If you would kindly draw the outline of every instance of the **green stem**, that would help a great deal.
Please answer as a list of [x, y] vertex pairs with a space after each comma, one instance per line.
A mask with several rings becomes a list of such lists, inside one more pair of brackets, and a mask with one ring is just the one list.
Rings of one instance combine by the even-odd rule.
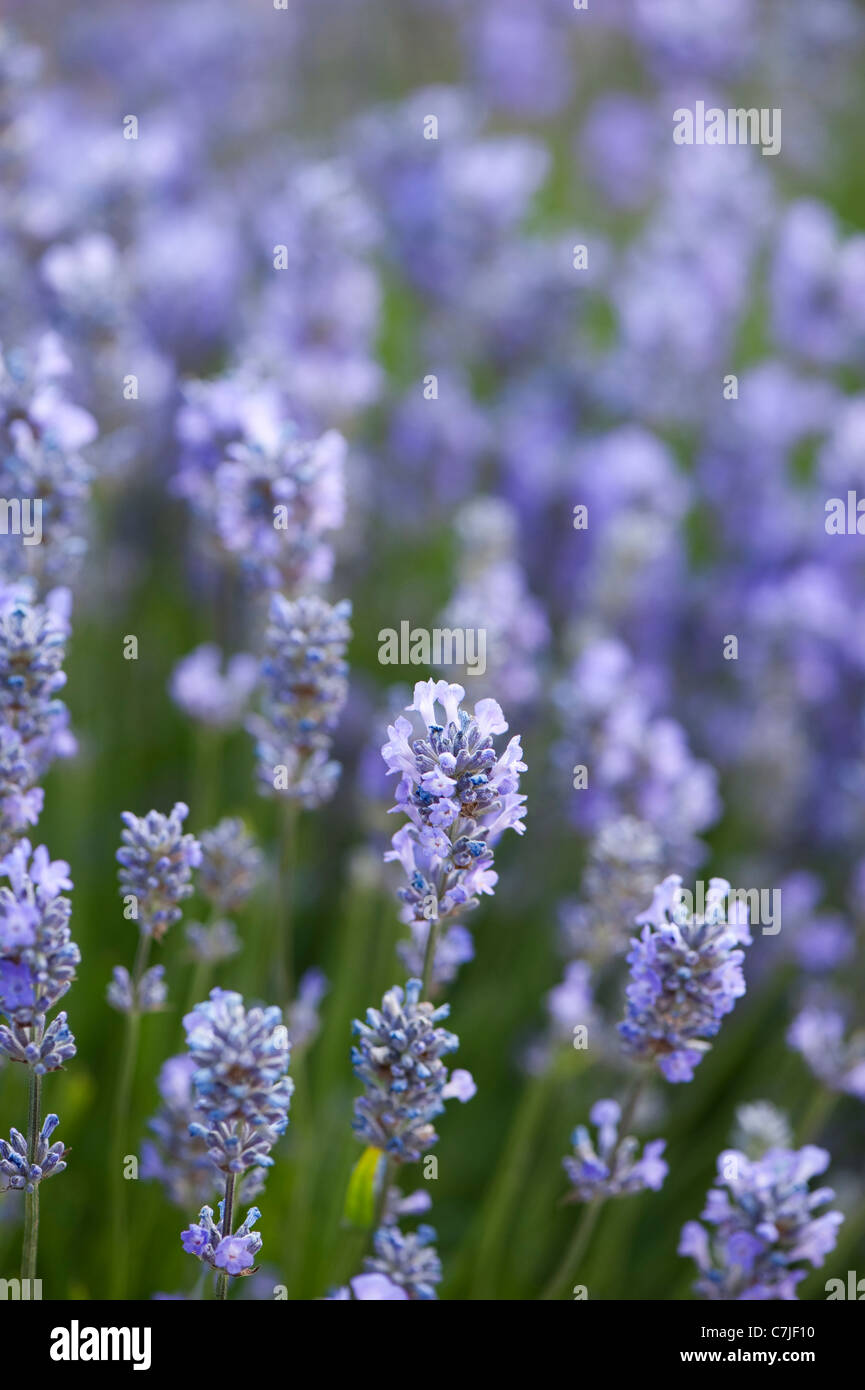
[[313, 1138], [315, 1132], [310, 1111], [309, 1072], [305, 1050], [294, 1048], [292, 1052], [292, 1069], [295, 1085], [292, 1100], [293, 1160], [293, 1177], [289, 1208], [289, 1229], [292, 1233], [290, 1247], [286, 1254], [286, 1283], [290, 1284], [301, 1267], [308, 1245], [306, 1236], [313, 1213], [311, 1192], [315, 1179], [314, 1147]]
[[191, 979], [191, 983], [186, 1013], [192, 1012], [196, 1005], [206, 1000], [212, 969], [212, 963], [207, 960], [198, 959], [195, 964]]
[[567, 1249], [563, 1258], [541, 1297], [543, 1301], [549, 1301], [557, 1298], [566, 1280], [570, 1278], [573, 1271], [578, 1270], [587, 1250], [605, 1199], [602, 1195], [598, 1195], [585, 1206], [572, 1240]]
[[800, 1146], [814, 1141], [819, 1135], [840, 1098], [838, 1094], [821, 1085], [817, 1089], [803, 1119], [799, 1131], [799, 1142]]
[[294, 929], [293, 910], [293, 896], [296, 862], [297, 805], [290, 801], [284, 805], [281, 820], [281, 841], [279, 849], [279, 865], [277, 883], [277, 977], [278, 997], [287, 1006], [293, 998], [294, 950], [293, 933]]
[[[542, 1301], [555, 1300], [566, 1280], [572, 1277], [585, 1257], [601, 1211], [606, 1199], [602, 1194], [598, 1194], [586, 1205], [571, 1242], [559, 1266], [540, 1297]], [[610, 1170], [614, 1168], [620, 1146], [628, 1135], [639, 1098], [648, 1078], [643, 1074], [635, 1079], [623, 1109], [618, 1132], [619, 1138], [609, 1162]]]
[[115, 1102], [109, 1158], [111, 1166], [110, 1179], [112, 1222], [111, 1291], [113, 1299], [119, 1300], [125, 1297], [127, 1274], [128, 1233], [125, 1229], [125, 1206], [123, 1165], [140, 1030], [140, 1016], [136, 1006], [138, 986], [146, 968], [152, 937], [141, 931], [132, 976], [133, 1007], [126, 1016], [124, 1043]]
[[423, 998], [428, 1000], [431, 996], [436, 952], [439, 936], [439, 920], [437, 918], [430, 921], [424, 956], [423, 969]]
[[216, 817], [219, 804], [222, 760], [222, 736], [219, 731], [200, 723], [196, 729], [192, 802], [196, 823], [207, 828]]
[[495, 1286], [501, 1275], [504, 1252], [513, 1211], [519, 1201], [539, 1131], [550, 1108], [550, 1099], [562, 1077], [554, 1064], [527, 1082], [515, 1112], [501, 1158], [479, 1217], [479, 1235], [472, 1273], [472, 1297], [495, 1297]]
[[372, 1244], [372, 1239], [382, 1223], [389, 1189], [394, 1171], [393, 1160], [385, 1156], [382, 1167], [380, 1188], [377, 1192], [372, 1225], [370, 1229], [370, 1247]]
[[[221, 1232], [223, 1239], [232, 1234], [234, 1203], [236, 1183], [236, 1174], [230, 1172], [226, 1176], [222, 1223]], [[228, 1297], [230, 1277], [227, 1273], [220, 1273], [218, 1277], [216, 1295], [217, 1300], [225, 1301]]]
[[[22, 1263], [22, 1279], [32, 1280], [36, 1279], [39, 1218], [39, 1185], [37, 1184], [32, 1192], [25, 1193], [25, 1224]], [[29, 1072], [28, 1101], [28, 1127], [27, 1131], [28, 1163], [35, 1164], [40, 1124], [41, 1077], [30, 1067]]]

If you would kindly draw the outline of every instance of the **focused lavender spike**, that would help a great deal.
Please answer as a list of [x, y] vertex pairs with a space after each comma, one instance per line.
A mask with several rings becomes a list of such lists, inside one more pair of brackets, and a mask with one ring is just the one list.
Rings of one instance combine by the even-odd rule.
[[330, 756], [332, 734], [348, 693], [346, 646], [350, 639], [351, 603], [345, 599], [333, 606], [315, 595], [290, 601], [280, 594], [271, 595], [265, 654], [260, 670], [263, 686], [262, 713], [249, 719], [247, 727], [257, 740], [258, 784], [263, 794], [289, 798], [308, 808], [315, 808], [332, 797], [341, 768]]
[[729, 1150], [719, 1155], [717, 1183], [709, 1191], [702, 1218], [712, 1230], [693, 1220], [684, 1224], [677, 1253], [694, 1258], [699, 1274], [695, 1290], [710, 1300], [797, 1300], [796, 1287], [808, 1271], [800, 1267], [805, 1262], [818, 1269], [836, 1243], [838, 1229], [844, 1218], [839, 1211], [816, 1211], [831, 1202], [835, 1194], [829, 1187], [809, 1191], [809, 1180], [825, 1171], [831, 1158], [827, 1151], [809, 1144], [798, 1150], [774, 1148], [753, 1162], [741, 1151]]
[[66, 677], [62, 669], [69, 630], [70, 595], [67, 589], [55, 589], [48, 594], [44, 603], [36, 602], [33, 582], [24, 579], [0, 588], [0, 720], [19, 736], [25, 755], [40, 775], [56, 756], [68, 756], [76, 747], [68, 729], [68, 711], [58, 695], [65, 685]]
[[578, 1125], [573, 1134], [574, 1155], [564, 1158], [563, 1165], [573, 1188], [572, 1200], [588, 1202], [600, 1197], [605, 1198], [632, 1194], [648, 1189], [659, 1191], [669, 1171], [667, 1163], [661, 1156], [667, 1144], [663, 1139], [651, 1141], [645, 1145], [643, 1153], [639, 1158], [637, 1140], [630, 1136], [618, 1137], [622, 1109], [615, 1100], [600, 1100], [590, 1110], [590, 1122], [597, 1127], [597, 1143], [593, 1143], [586, 1126]]
[[[492, 894], [498, 877], [493, 868], [495, 844], [508, 827], [523, 833], [522, 815], [526, 797], [519, 792], [520, 773], [526, 769], [519, 737], [512, 737], [501, 755], [495, 751], [494, 736], [508, 731], [501, 707], [492, 698], [478, 701], [471, 716], [460, 704], [466, 693], [460, 685], [430, 680], [415, 684], [414, 699], [406, 713], [418, 712], [426, 730], [425, 737], [415, 739], [413, 722], [401, 715], [388, 730], [389, 739], [381, 751], [389, 773], [399, 773], [394, 810], [406, 815], [409, 822], [394, 834], [386, 860], [399, 860], [410, 885], [398, 891], [404, 905], [401, 919], [426, 940], [432, 923], [453, 929], [459, 916], [477, 906], [480, 894]], [[445, 958], [438, 965], [439, 978], [449, 978], [456, 963]], [[442, 939], [435, 954], [448, 955]], [[436, 706], [442, 705], [444, 720], [440, 722]], [[467, 957], [464, 945], [457, 956]]]
[[67, 1151], [61, 1141], [50, 1144], [51, 1135], [60, 1123], [56, 1114], [49, 1114], [45, 1118], [37, 1139], [34, 1163], [30, 1163], [27, 1156], [28, 1148], [26, 1138], [16, 1129], [11, 1129], [9, 1142], [0, 1139], [0, 1174], [7, 1179], [1, 1190], [21, 1190], [32, 1194], [42, 1181], [63, 1171], [67, 1166], [63, 1158]]
[[87, 509], [92, 471], [80, 452], [97, 437], [97, 425], [91, 414], [68, 400], [63, 379], [69, 373], [71, 365], [56, 334], [45, 334], [31, 353], [17, 349], [0, 356], [0, 493], [7, 499], [39, 499], [38, 545], [21, 545], [19, 538], [6, 534], [0, 537], [0, 571], [12, 578], [30, 571], [52, 578], [67, 578], [86, 553]]
[[219, 1226], [214, 1222], [212, 1207], [204, 1206], [201, 1210], [198, 1223], [194, 1223], [180, 1234], [184, 1250], [215, 1269], [235, 1276], [253, 1274], [254, 1260], [263, 1243], [260, 1234], [251, 1230], [261, 1214], [257, 1207], [251, 1208], [241, 1226], [231, 1235], [223, 1236]]
[[219, 914], [229, 914], [241, 906], [253, 891], [263, 860], [263, 855], [240, 818], [224, 818], [212, 829], [203, 831], [200, 836], [201, 858], [200, 862], [199, 885], [202, 892], [213, 904]]
[[[397, 985], [383, 996], [381, 1009], [368, 1009], [365, 1023], [355, 1019], [353, 1030], [358, 1041], [351, 1051], [354, 1073], [365, 1085], [365, 1094], [355, 1099], [353, 1129], [361, 1141], [384, 1152], [400, 1163], [416, 1162], [438, 1138], [431, 1120], [443, 1112], [449, 1080], [447, 1069], [441, 1058], [459, 1047], [459, 1039], [438, 1025], [450, 1013], [447, 1004], [436, 1008], [430, 1003], [421, 1001], [422, 981], [409, 979], [404, 990]], [[460, 1087], [452, 1093], [462, 1100], [469, 1099], [469, 1087]]]
[[724, 879], [710, 879], [704, 915], [693, 915], [680, 894], [682, 878], [672, 874], [657, 887], [650, 908], [636, 919], [644, 931], [633, 942], [628, 958], [632, 978], [627, 989], [627, 1014], [618, 1028], [625, 1052], [638, 1061], [654, 1061], [669, 1082], [688, 1082], [721, 1026], [721, 1020], [745, 992], [742, 945], [751, 944], [746, 907], [737, 900], [729, 916], [724, 904], [731, 885]]
[[251, 1168], [266, 1168], [274, 1162], [269, 1153], [287, 1126], [293, 1083], [287, 1075], [291, 1045], [278, 1007], [245, 1009], [241, 995], [214, 988], [208, 998], [184, 1018], [190, 1059], [194, 1068], [191, 1077], [194, 1115], [202, 1115], [202, 1122], [193, 1119], [188, 1128], [191, 1138], [203, 1138], [209, 1158], [225, 1177], [225, 1196], [219, 1229], [214, 1224], [210, 1207], [203, 1208], [199, 1220], [182, 1234], [185, 1249], [227, 1276], [247, 1273], [261, 1244], [261, 1237], [249, 1230], [260, 1214], [254, 1207], [236, 1233], [230, 1229], [236, 1178]]
[[61, 1011], [49, 1025], [40, 1040], [33, 1040], [30, 1027], [13, 1021], [10, 1026], [0, 1025], [0, 1050], [11, 1059], [31, 1067], [36, 1076], [63, 1068], [64, 1063], [76, 1055], [76, 1043], [68, 1025], [66, 1011]]
[[73, 886], [68, 876], [69, 866], [64, 860], [50, 861], [44, 844], [33, 851], [27, 839], [19, 842], [0, 864], [0, 871], [8, 880], [9, 886], [0, 887], [0, 1009], [13, 1025], [32, 1026], [61, 999], [71, 986], [81, 956], [77, 946], [72, 940], [69, 924], [72, 903], [60, 891]]
[[190, 1129], [205, 1138], [214, 1164], [225, 1173], [240, 1173], [252, 1166], [270, 1166], [270, 1150], [287, 1127], [293, 1083], [287, 1075], [291, 1045], [278, 1007], [244, 1009], [242, 995], [214, 988], [208, 999], [183, 1018], [189, 1052], [195, 1066], [193, 1081], [195, 1112], [204, 1118]]
[[182, 914], [179, 904], [193, 893], [192, 871], [201, 861], [201, 847], [193, 835], [183, 833], [182, 826], [190, 808], [178, 801], [168, 817], [154, 810], [140, 818], [129, 812], [123, 812], [122, 846], [115, 856], [121, 866], [119, 877], [121, 895], [134, 895], [140, 932], [160, 940], [171, 925], [177, 922]]
[[410, 1300], [426, 1301], [437, 1299], [436, 1286], [442, 1280], [442, 1265], [434, 1246], [437, 1231], [427, 1224], [420, 1225], [415, 1232], [403, 1233], [395, 1223], [379, 1227], [374, 1236], [374, 1253], [364, 1261], [364, 1272], [384, 1274], [395, 1285], [405, 1290]]

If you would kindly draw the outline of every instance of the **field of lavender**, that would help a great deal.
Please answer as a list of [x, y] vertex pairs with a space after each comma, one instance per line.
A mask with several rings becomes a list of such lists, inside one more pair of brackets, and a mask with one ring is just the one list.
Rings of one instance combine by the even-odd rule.
[[865, 540], [865, 192], [862, 182], [864, 7], [855, 0], [256, 0], [6, 0], [0, 47], [0, 1292], [53, 1300], [827, 1300], [865, 1292]]

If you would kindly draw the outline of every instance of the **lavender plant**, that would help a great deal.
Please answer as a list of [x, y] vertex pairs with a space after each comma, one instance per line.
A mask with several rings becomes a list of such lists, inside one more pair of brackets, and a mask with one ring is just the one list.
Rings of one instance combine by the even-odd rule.
[[74, 751], [75, 743], [68, 731], [68, 711], [58, 696], [66, 681], [62, 667], [68, 633], [69, 593], [55, 589], [42, 604], [35, 601], [35, 585], [26, 579], [5, 587], [0, 598], [0, 764], [3, 781], [0, 809], [0, 871], [7, 881], [0, 889], [0, 1011], [7, 1021], [0, 1028], [0, 1053], [26, 1067], [28, 1076], [28, 1115], [25, 1135], [13, 1128], [9, 1142], [0, 1140], [0, 1171], [5, 1189], [22, 1189], [25, 1194], [25, 1221], [22, 1278], [35, 1279], [37, 1266], [40, 1182], [66, 1168], [63, 1144], [49, 1140], [59, 1121], [50, 1114], [41, 1125], [42, 1076], [58, 1069], [76, 1054], [75, 1041], [63, 1010], [49, 1023], [47, 1017], [73, 983], [81, 955], [70, 931], [71, 902], [63, 893], [72, 887], [67, 861], [52, 861], [44, 844], [34, 850], [23, 832], [37, 821], [43, 805], [43, 790], [35, 785], [55, 757]]
[[313, 809], [332, 797], [340, 769], [330, 756], [331, 735], [348, 692], [345, 650], [351, 635], [349, 621], [351, 606], [347, 599], [333, 606], [315, 595], [291, 602], [279, 593], [271, 596], [265, 655], [260, 670], [264, 690], [262, 714], [249, 719], [249, 729], [256, 736], [259, 786], [263, 794], [280, 796]]
[[682, 1229], [678, 1252], [693, 1259], [700, 1275], [694, 1288], [702, 1297], [713, 1300], [797, 1300], [796, 1287], [807, 1274], [806, 1263], [817, 1269], [836, 1244], [838, 1229], [844, 1219], [841, 1212], [823, 1210], [835, 1196], [831, 1188], [809, 1189], [810, 1180], [826, 1171], [830, 1161], [830, 1153], [811, 1144], [800, 1149], [772, 1148], [756, 1161], [737, 1150], [727, 1150], [719, 1156], [716, 1184], [709, 1192], [702, 1219], [710, 1228], [691, 1220]]
[[214, 828], [202, 832], [200, 838], [201, 855], [197, 886], [210, 907], [209, 917], [205, 923], [191, 922], [185, 928], [188, 952], [195, 965], [191, 989], [190, 1007], [205, 994], [213, 965], [236, 956], [241, 949], [235, 926], [229, 915], [242, 908], [254, 891], [261, 872], [263, 860], [262, 852], [240, 818], [223, 818]]
[[745, 992], [741, 946], [751, 944], [746, 906], [737, 900], [729, 911], [724, 905], [731, 885], [724, 879], [710, 879], [704, 916], [694, 915], [680, 897], [681, 877], [672, 874], [656, 887], [651, 906], [636, 919], [644, 928], [628, 955], [631, 977], [627, 990], [627, 1015], [619, 1029], [624, 1050], [634, 1060], [656, 1063], [663, 1077], [670, 1082], [688, 1082], [720, 1029], [722, 1019]]
[[[638, 0], [579, 8], [557, 0], [370, 0], [370, 5], [163, 4], [155, 27], [132, 0], [92, 0], [87, 8], [12, 0], [0, 30], [3, 334], [0, 382], [0, 861], [25, 852], [53, 779], [52, 834], [95, 842], [103, 794], [117, 806], [146, 766], [162, 777], [177, 756], [173, 722], [147, 718], [165, 680], [157, 642], [186, 653], [171, 677], [172, 699], [198, 726], [190, 802], [198, 825], [217, 822], [259, 670], [263, 699], [253, 722], [259, 781], [279, 818], [278, 926], [262, 911], [260, 947], [238, 961], [231, 879], [215, 866], [209, 920], [188, 926], [195, 1003], [219, 961], [252, 999], [273, 969], [308, 1113], [292, 1153], [285, 1280], [299, 1294], [327, 1287], [342, 1242], [331, 1179], [338, 1161], [341, 1028], [384, 985], [374, 944], [382, 888], [350, 837], [382, 834], [375, 778], [333, 791], [369, 738], [382, 697], [366, 644], [382, 596], [488, 635], [488, 669], [462, 681], [519, 713], [544, 771], [528, 890], [532, 930], [506, 936], [460, 995], [461, 1036], [484, 1039], [485, 1104], [449, 1157], [447, 1184], [471, 1213], [452, 1272], [456, 1295], [517, 1297], [533, 1293], [531, 1249], [550, 1256], [560, 1228], [542, 1190], [559, 1160], [548, 1122], [582, 1088], [591, 1122], [577, 1128], [567, 1195], [589, 1213], [660, 1176], [662, 1155], [620, 1070], [700, 1088], [656, 1125], [693, 1164], [716, 1157], [718, 1118], [746, 1080], [775, 1104], [740, 1108], [736, 1145], [752, 1167], [717, 1188], [707, 1230], [688, 1236], [704, 1297], [796, 1297], [804, 1268], [835, 1232], [809, 1204], [810, 1139], [828, 1122], [851, 1245], [861, 1228], [857, 1119], [863, 1092], [862, 1017], [852, 985], [862, 937], [865, 652], [858, 506], [865, 476], [865, 243], [850, 132], [863, 123], [857, 75], [865, 28], [856, 0]], [[472, 716], [444, 682], [427, 682], [387, 749], [402, 822], [388, 852], [403, 868], [401, 960], [421, 991], [398, 1004], [394, 1024], [437, 1036], [436, 1006], [474, 950], [467, 913], [496, 886], [497, 800], [522, 799], [497, 705], [479, 699]], [[251, 1274], [259, 1254], [254, 1211], [226, 1237], [215, 1210], [214, 1174], [187, 1058], [166, 1064], [142, 1166], [200, 1217], [183, 1236], [205, 1273]], [[24, 1023], [44, 941], [61, 941], [55, 905], [39, 924], [0, 895], [0, 1000], [5, 1074], [49, 1068], [74, 1045], [59, 1006]], [[681, 914], [667, 872], [695, 873], [712, 829], [729, 870], [783, 883], [784, 931], [749, 951], [747, 1029], [763, 1020], [766, 1048], [734, 1047], [747, 925], [712, 901], [702, 922]], [[435, 1296], [438, 1256], [383, 1179], [369, 1247], [335, 1300], [408, 1301]], [[63, 1226], [45, 1227], [54, 1289], [100, 1290], [105, 1264], [98, 1185], [76, 1161]], [[146, 856], [128, 865], [131, 893], [158, 898], [135, 968], [116, 967], [108, 995], [130, 1032], [167, 1001], [166, 972], [147, 957], [178, 909]], [[675, 1242], [666, 1223], [628, 1235], [645, 1201], [625, 1204], [597, 1278], [627, 1266], [630, 1297], [673, 1283]], [[772, 93], [773, 149], [761, 113], [727, 145], [671, 139], [672, 92], [735, 107], [758, 91]], [[369, 1120], [380, 1144], [423, 1136], [428, 1099], [403, 1133], [399, 1108], [425, 1078], [387, 1072], [396, 1048], [385, 1018], [363, 1066], [387, 1055]], [[339, 532], [340, 591], [354, 594], [359, 652], [351, 702], [345, 700], [344, 636], [323, 640], [317, 618], [283, 624], [284, 605], [325, 605]], [[69, 595], [73, 576], [81, 609], [85, 758], [65, 776], [57, 763], [75, 749], [61, 695]], [[63, 1170], [52, 1116], [0, 1142], [0, 1186]], [[95, 1005], [77, 1103], [99, 1095], [112, 1018]], [[129, 1203], [129, 1221], [111, 1232], [114, 1260], [133, 1254], [140, 1295], [155, 1258]], [[356, 1196], [369, 1196], [385, 1152], [363, 1132]], [[778, 992], [791, 1007], [786, 1059], [771, 1047]], [[292, 897], [301, 871], [309, 907], [291, 957]], [[77, 967], [63, 942], [45, 954], [61, 985]], [[139, 632], [143, 661], [117, 661], [118, 635]], [[247, 1206], [265, 1169], [252, 1165], [233, 1201]], [[100, 873], [76, 871], [77, 890], [96, 903]], [[658, 883], [662, 891], [633, 942], [630, 926]], [[422, 86], [427, 55], [451, 85]], [[609, 1012], [628, 969], [626, 1019]], [[330, 804], [314, 823], [295, 828], [300, 808]], [[453, 1070], [438, 1099], [474, 1086]], [[564, 974], [549, 970], [556, 921]], [[514, 1067], [531, 1073], [514, 1106]], [[14, 524], [39, 517], [40, 543]], [[589, 1052], [569, 1045], [586, 1023]], [[333, 988], [322, 1012], [323, 965]]]
[[0, 872], [8, 880], [0, 889], [0, 1009], [7, 1022], [0, 1026], [0, 1053], [27, 1068], [29, 1097], [26, 1135], [12, 1128], [9, 1141], [0, 1140], [0, 1172], [3, 1189], [20, 1189], [26, 1194], [22, 1278], [32, 1280], [36, 1278], [41, 1181], [66, 1169], [64, 1144], [49, 1141], [60, 1120], [52, 1113], [41, 1122], [42, 1077], [59, 1069], [76, 1054], [76, 1045], [63, 1010], [46, 1026], [47, 1015], [71, 987], [81, 957], [70, 931], [71, 902], [62, 892], [72, 888], [68, 862], [51, 860], [44, 845], [34, 850], [25, 838], [0, 863]]
[[122, 846], [115, 855], [119, 864], [119, 889], [124, 899], [124, 915], [139, 924], [138, 945], [132, 972], [118, 965], [107, 993], [109, 1004], [125, 1016], [126, 1026], [116, 1093], [110, 1153], [113, 1224], [113, 1286], [116, 1298], [122, 1296], [126, 1275], [125, 1248], [122, 1235], [124, 1198], [122, 1166], [132, 1089], [134, 1083], [141, 1016], [162, 1009], [167, 998], [162, 965], [147, 967], [153, 941], [159, 942], [182, 915], [180, 904], [193, 893], [192, 871], [201, 861], [201, 846], [194, 836], [182, 830], [189, 808], [179, 801], [168, 816], [153, 810], [143, 817], [123, 812]]
[[183, 1248], [218, 1271], [217, 1298], [227, 1299], [230, 1277], [252, 1272], [255, 1255], [261, 1247], [261, 1236], [250, 1231], [260, 1214], [254, 1206], [235, 1231], [234, 1208], [237, 1183], [250, 1168], [266, 1169], [274, 1163], [270, 1152], [287, 1127], [293, 1083], [287, 1075], [290, 1053], [288, 1036], [279, 1008], [245, 1008], [240, 994], [215, 988], [208, 999], [184, 1017], [189, 1055], [195, 1069], [192, 1074], [194, 1119], [189, 1128], [190, 1136], [204, 1140], [209, 1158], [224, 1179], [224, 1196], [219, 1205], [219, 1225], [214, 1224], [212, 1208], [203, 1206], [198, 1220], [182, 1233]]
[[265, 653], [261, 666], [263, 693], [261, 714], [250, 717], [247, 727], [255, 737], [259, 791], [282, 802], [285, 809], [279, 870], [278, 899], [280, 922], [277, 938], [278, 984], [282, 998], [290, 999], [293, 975], [292, 898], [297, 810], [318, 808], [333, 796], [341, 766], [331, 756], [332, 735], [348, 693], [346, 647], [352, 633], [349, 624], [351, 605], [346, 599], [333, 606], [314, 594], [290, 601], [280, 594], [271, 595]]
[[599, 1129], [599, 1153], [593, 1147], [583, 1126], [575, 1130], [575, 1157], [564, 1161], [576, 1198], [587, 1205], [562, 1262], [542, 1297], [555, 1299], [567, 1274], [584, 1258], [602, 1206], [607, 1199], [635, 1190], [660, 1187], [667, 1172], [661, 1140], [646, 1146], [642, 1160], [635, 1162], [636, 1141], [627, 1134], [652, 1066], [656, 1065], [665, 1080], [676, 1083], [692, 1081], [696, 1067], [720, 1028], [721, 1021], [745, 990], [742, 944], [751, 944], [746, 905], [734, 896], [727, 905], [730, 883], [717, 877], [709, 881], [704, 914], [695, 914], [683, 895], [681, 876], [670, 875], [655, 887], [650, 907], [635, 919], [644, 928], [629, 952], [630, 982], [627, 987], [627, 1018], [618, 1026], [624, 1055], [645, 1065], [632, 1084], [623, 1112], [615, 1101], [598, 1102], [591, 1114]]
[[[527, 798], [519, 792], [519, 774], [526, 770], [519, 736], [512, 737], [499, 755], [493, 738], [509, 729], [499, 703], [489, 698], [477, 702], [472, 716], [461, 705], [466, 691], [459, 685], [432, 679], [415, 684], [414, 699], [405, 712], [419, 714], [426, 734], [418, 739], [412, 721], [400, 715], [388, 730], [389, 740], [381, 749], [388, 773], [399, 774], [394, 810], [407, 817], [407, 823], [391, 837], [393, 848], [384, 858], [400, 861], [409, 884], [397, 893], [403, 903], [402, 919], [412, 928], [412, 941], [402, 955], [408, 965], [422, 965], [424, 993], [433, 992], [438, 961], [439, 982], [452, 973], [452, 958], [438, 944], [459, 924], [457, 918], [478, 906], [479, 895], [493, 893], [498, 877], [493, 867], [495, 844], [507, 828], [524, 833], [523, 807]], [[436, 708], [440, 703], [445, 719], [440, 723]]]

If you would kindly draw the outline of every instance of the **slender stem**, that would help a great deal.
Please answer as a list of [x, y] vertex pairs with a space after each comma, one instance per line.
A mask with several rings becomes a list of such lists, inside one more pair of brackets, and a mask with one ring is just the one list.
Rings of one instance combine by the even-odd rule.
[[[540, 1297], [543, 1302], [555, 1299], [565, 1282], [579, 1267], [586, 1254], [606, 1197], [600, 1192], [586, 1205], [571, 1242], [559, 1266]], [[610, 1171], [614, 1169], [619, 1150], [628, 1134], [639, 1098], [648, 1078], [645, 1074], [635, 1079], [623, 1109], [618, 1131], [619, 1137], [614, 1151], [609, 1160]]]
[[840, 1098], [838, 1093], [830, 1091], [827, 1087], [821, 1085], [816, 1090], [799, 1128], [799, 1144], [802, 1145], [813, 1142], [819, 1135]]
[[386, 1155], [382, 1164], [380, 1188], [377, 1192], [372, 1225], [370, 1229], [370, 1247], [376, 1232], [382, 1223], [394, 1168], [393, 1161]]
[[[234, 1203], [236, 1183], [236, 1174], [230, 1172], [226, 1177], [221, 1231], [223, 1239], [232, 1233]], [[230, 1277], [227, 1273], [222, 1272], [218, 1275], [216, 1296], [217, 1300], [227, 1301]]]
[[191, 1012], [199, 1002], [206, 1000], [211, 976], [212, 964], [209, 960], [198, 959], [195, 964], [192, 974], [191, 983], [186, 1013]]
[[472, 1261], [472, 1297], [495, 1297], [497, 1280], [501, 1277], [504, 1261], [504, 1251], [515, 1206], [519, 1202], [539, 1133], [546, 1117], [550, 1114], [551, 1098], [561, 1077], [554, 1064], [527, 1082], [513, 1116], [508, 1136], [500, 1152], [501, 1156], [477, 1221], [478, 1233], [477, 1248]]
[[385, 1156], [381, 1162], [381, 1172], [380, 1185], [376, 1193], [372, 1222], [364, 1237], [360, 1255], [361, 1268], [366, 1257], [373, 1253], [375, 1236], [382, 1224], [386, 1206], [388, 1193], [394, 1173], [395, 1167], [393, 1160]]
[[435, 918], [429, 922], [429, 929], [426, 943], [423, 966], [423, 999], [429, 999], [432, 991], [435, 960], [435, 956], [439, 937], [439, 919]]
[[293, 899], [296, 859], [297, 805], [290, 801], [284, 805], [281, 820], [281, 840], [279, 848], [279, 863], [277, 883], [277, 929], [276, 958], [278, 997], [287, 1005], [293, 997], [294, 950], [293, 937]]
[[[206, 1000], [213, 970], [213, 964], [211, 960], [199, 958], [195, 961], [194, 966], [190, 979], [190, 985], [186, 1013], [191, 1012], [198, 1003]], [[212, 928], [219, 915], [218, 909], [215, 904], [211, 904], [204, 923], [208, 930]]]
[[[25, 1193], [25, 1225], [22, 1264], [22, 1279], [32, 1280], [36, 1279], [39, 1218], [39, 1185], [35, 1184], [34, 1191]], [[32, 1166], [36, 1161], [38, 1139], [40, 1128], [41, 1077], [30, 1067], [29, 1072], [28, 1103], [28, 1127], [27, 1131], [28, 1161]], [[37, 1032], [41, 1031], [37, 1024]]]
[[133, 998], [135, 998], [138, 986], [147, 966], [152, 940], [152, 936], [144, 931], [140, 931], [132, 975]]
[[216, 816], [220, 797], [220, 781], [222, 761], [222, 737], [220, 732], [203, 724], [198, 724], [195, 738], [195, 758], [192, 803], [197, 824], [207, 827]]
[[585, 1206], [571, 1242], [567, 1248], [563, 1258], [542, 1295], [542, 1300], [549, 1301], [557, 1298], [565, 1282], [570, 1276], [572, 1271], [578, 1270], [587, 1250], [599, 1216], [606, 1199], [601, 1195], [597, 1195]]
[[140, 1030], [140, 1016], [137, 1009], [137, 989], [148, 962], [152, 938], [148, 933], [140, 932], [132, 976], [133, 1007], [126, 1016], [124, 1043], [115, 1102], [109, 1158], [111, 1165], [110, 1178], [112, 1225], [111, 1291], [115, 1301], [125, 1297], [127, 1270], [128, 1234], [124, 1229], [125, 1211], [123, 1165]]
[[286, 1259], [286, 1283], [295, 1278], [303, 1263], [308, 1245], [306, 1235], [314, 1213], [311, 1198], [311, 1188], [315, 1180], [314, 1165], [315, 1146], [312, 1139], [315, 1133], [310, 1110], [309, 1075], [305, 1048], [293, 1047], [292, 1052], [292, 1069], [295, 1085], [292, 1098], [293, 1160], [293, 1175], [289, 1209], [289, 1229], [294, 1233]]

